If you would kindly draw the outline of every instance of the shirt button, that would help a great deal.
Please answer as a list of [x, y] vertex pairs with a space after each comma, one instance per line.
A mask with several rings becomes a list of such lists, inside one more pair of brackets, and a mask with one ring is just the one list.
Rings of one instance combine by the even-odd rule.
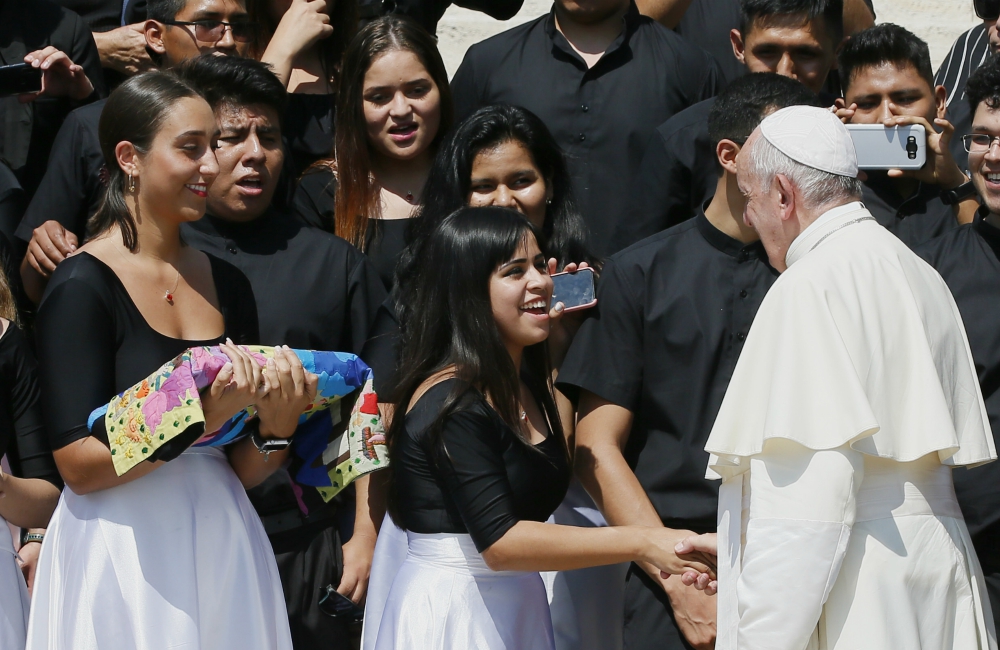
[[745, 290], [741, 290], [739, 294], [741, 298], [746, 298], [748, 294], [746, 290], [744, 289]]
[[585, 104], [584, 103], [581, 107], [582, 111], [584, 112], [588, 112], [589, 110], [589, 106]]
[[581, 142], [585, 141], [586, 137], [585, 134], [581, 133], [578, 137], [579, 141]]
[[226, 251], [231, 254], [236, 254], [237, 250], [235, 246], [232, 242], [227, 242], [226, 247]]
[[737, 334], [737, 339], [740, 341], [744, 341], [746, 337], [744, 333], [741, 332]]

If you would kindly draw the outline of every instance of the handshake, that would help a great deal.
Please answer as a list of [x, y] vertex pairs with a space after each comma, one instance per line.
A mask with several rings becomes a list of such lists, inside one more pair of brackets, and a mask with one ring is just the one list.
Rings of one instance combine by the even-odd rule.
[[[686, 537], [676, 544], [674, 550], [678, 558], [682, 560], [695, 560], [688, 563], [684, 571], [679, 574], [684, 584], [703, 591], [710, 596], [716, 594], [718, 589], [717, 566], [717, 536], [714, 532], [700, 535], [693, 535]], [[671, 574], [661, 571], [661, 576], [665, 579]], [[699, 565], [704, 565], [708, 569], [703, 571]]]

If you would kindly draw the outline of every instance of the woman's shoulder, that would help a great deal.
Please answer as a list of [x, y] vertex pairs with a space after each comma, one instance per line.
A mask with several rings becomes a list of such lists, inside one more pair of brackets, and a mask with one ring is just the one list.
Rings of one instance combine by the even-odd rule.
[[109, 266], [87, 250], [80, 250], [75, 254], [65, 259], [57, 266], [47, 286], [43, 300], [62, 285], [71, 285], [75, 288], [88, 288], [92, 290], [98, 295], [109, 298], [118, 283], [117, 277]]
[[[406, 414], [407, 428], [411, 435], [421, 437], [442, 414], [445, 409], [449, 410], [442, 423], [442, 429], [457, 428], [491, 429], [500, 425], [499, 419], [480, 391], [455, 377], [448, 377], [437, 382], [425, 389]], [[452, 396], [456, 393], [458, 398], [452, 401]]]

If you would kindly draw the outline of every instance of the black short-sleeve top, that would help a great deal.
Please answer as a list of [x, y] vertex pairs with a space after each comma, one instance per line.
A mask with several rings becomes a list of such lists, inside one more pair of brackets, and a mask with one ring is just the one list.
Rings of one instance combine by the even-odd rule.
[[[82, 252], [63, 261], [54, 272], [39, 307], [36, 323], [36, 334], [46, 427], [52, 449], [58, 449], [89, 435], [87, 420], [93, 410], [109, 401], [112, 397], [140, 381], [188, 347], [215, 344], [229, 337], [236, 343], [255, 344], [258, 337], [255, 301], [248, 280], [234, 266], [208, 255], [226, 332], [217, 338], [204, 341], [193, 341], [171, 338], [156, 331], [146, 322], [114, 271], [94, 256]], [[98, 424], [92, 434], [106, 441], [106, 434]]]
[[393, 491], [400, 515], [397, 524], [409, 531], [425, 534], [448, 533], [469, 534], [480, 552], [489, 548], [520, 520], [545, 521], [562, 501], [569, 486], [570, 468], [562, 443], [552, 434], [535, 446], [524, 442], [475, 391], [466, 392], [457, 409], [442, 423], [439, 446], [432, 441], [428, 431], [458, 380], [442, 381], [428, 390], [405, 416], [405, 428], [393, 447]]
[[13, 474], [23, 478], [42, 478], [61, 488], [62, 482], [50, 451], [43, 424], [37, 373], [37, 365], [24, 334], [15, 324], [10, 323], [0, 337], [0, 456], [7, 455]]

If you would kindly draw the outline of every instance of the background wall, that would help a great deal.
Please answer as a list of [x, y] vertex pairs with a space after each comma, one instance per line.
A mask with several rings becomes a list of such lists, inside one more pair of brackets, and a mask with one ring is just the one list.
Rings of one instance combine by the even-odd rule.
[[[873, 0], [878, 22], [893, 22], [904, 26], [928, 42], [935, 71], [957, 37], [978, 21], [972, 7], [972, 0]], [[469, 46], [488, 37], [548, 12], [551, 6], [551, 0], [525, 0], [522, 10], [510, 21], [495, 21], [484, 14], [451, 6], [438, 26], [439, 46], [450, 75], [454, 74]]]

